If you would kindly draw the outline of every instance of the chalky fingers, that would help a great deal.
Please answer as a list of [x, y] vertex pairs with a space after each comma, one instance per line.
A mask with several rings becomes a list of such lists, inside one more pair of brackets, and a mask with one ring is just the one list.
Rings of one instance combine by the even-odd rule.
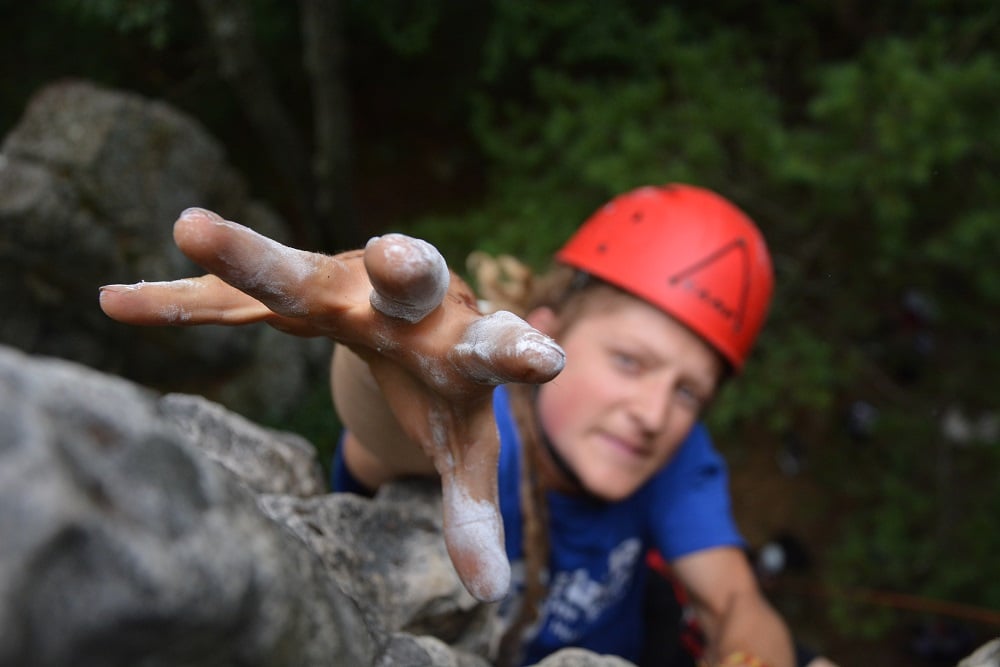
[[204, 324], [243, 324], [265, 320], [273, 315], [270, 310], [257, 300], [225, 283], [215, 276], [208, 275], [195, 278], [190, 278], [164, 282], [144, 282], [128, 285], [120, 284], [103, 286], [100, 290], [100, 306], [107, 315], [116, 320], [129, 324], [145, 326], [184, 326]]
[[369, 240], [364, 251], [364, 262], [372, 288], [369, 300], [373, 308], [385, 315], [412, 323], [419, 322], [440, 305], [448, 291], [451, 276], [445, 260], [434, 246], [422, 240], [399, 234], [389, 234]]
[[549, 381], [561, 371], [565, 362], [565, 353], [555, 341], [535, 329], [522, 319], [507, 311], [499, 311], [476, 320], [469, 325], [461, 341], [452, 351], [451, 360], [471, 380], [485, 384], [494, 385], [511, 382], [537, 384]]
[[190, 258], [211, 273], [261, 302], [274, 312], [285, 317], [300, 318], [312, 315], [327, 315], [339, 309], [349, 309], [351, 302], [352, 287], [358, 287], [363, 280], [357, 271], [352, 271], [342, 259], [290, 248], [237, 223], [225, 220], [211, 211], [194, 208], [184, 211], [174, 226], [174, 239], [179, 248]]

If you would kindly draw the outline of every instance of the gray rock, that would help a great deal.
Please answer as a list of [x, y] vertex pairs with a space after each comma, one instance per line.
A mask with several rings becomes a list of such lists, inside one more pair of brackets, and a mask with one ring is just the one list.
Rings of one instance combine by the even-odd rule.
[[0, 666], [99, 665], [300, 665], [369, 664], [376, 645], [354, 603], [340, 591], [315, 554], [257, 509], [254, 496], [227, 471], [199, 452], [176, 423], [162, 417], [157, 397], [126, 382], [59, 360], [33, 360], [7, 348], [0, 348], [0, 619]]
[[432, 635], [462, 650], [478, 655], [487, 655], [499, 629], [493, 606], [478, 603], [463, 587], [452, 566], [442, 539], [440, 494], [436, 483], [415, 481], [389, 485], [373, 500], [347, 494], [301, 499], [284, 496], [261, 497], [265, 512], [291, 529], [319, 555], [342, 590], [355, 600], [368, 625], [382, 635], [402, 632], [417, 635]]
[[291, 410], [329, 354], [329, 344], [278, 335], [262, 325], [242, 328], [206, 327], [183, 329], [129, 327], [109, 320], [97, 306], [97, 289], [102, 284], [172, 279], [204, 273], [181, 254], [172, 242], [172, 225], [181, 211], [194, 205], [209, 208], [275, 238], [288, 241], [285, 226], [270, 210], [248, 197], [245, 184], [227, 162], [223, 148], [195, 119], [162, 103], [80, 81], [62, 81], [44, 88], [32, 99], [18, 125], [5, 137], [0, 154], [0, 298], [5, 314], [0, 320], [0, 342], [33, 353], [71, 359], [160, 389], [193, 392], [211, 397], [244, 414], [281, 416]]
[[[436, 482], [410, 481], [386, 486], [374, 499], [320, 492], [315, 459], [301, 438], [267, 429], [200, 397], [158, 394], [132, 383], [65, 360], [36, 357], [0, 345], [0, 666], [146, 667], [239, 665], [247, 667], [379, 666], [487, 667], [500, 629], [494, 606], [478, 603], [463, 588], [448, 559], [441, 532], [441, 498]], [[628, 662], [567, 649], [538, 664], [614, 667]]]
[[373, 664], [374, 667], [489, 667], [490, 663], [484, 658], [454, 649], [435, 637], [429, 636], [415, 636], [404, 633], [394, 633], [383, 651]]
[[569, 648], [560, 651], [542, 660], [536, 667], [633, 667], [633, 663], [614, 656], [600, 656], [586, 650], [573, 648]]
[[265, 429], [211, 401], [199, 396], [175, 393], [164, 396], [158, 403], [160, 413], [204, 453], [230, 471], [256, 494], [289, 494], [302, 497], [317, 495], [326, 492], [326, 484], [313, 445], [302, 437], [286, 432]]
[[957, 667], [1000, 667], [1000, 637], [988, 642], [980, 647], [970, 655], [965, 658], [959, 663]]

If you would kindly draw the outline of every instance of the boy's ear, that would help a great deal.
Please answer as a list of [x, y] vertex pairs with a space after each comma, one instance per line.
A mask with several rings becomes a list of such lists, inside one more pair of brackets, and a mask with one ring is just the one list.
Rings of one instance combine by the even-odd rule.
[[525, 319], [530, 325], [539, 331], [553, 338], [557, 331], [558, 318], [555, 312], [549, 307], [539, 307], [528, 313]]

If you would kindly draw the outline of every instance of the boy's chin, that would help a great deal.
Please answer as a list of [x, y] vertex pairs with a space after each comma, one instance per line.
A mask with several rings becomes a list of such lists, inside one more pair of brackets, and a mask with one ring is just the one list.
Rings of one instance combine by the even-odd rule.
[[594, 480], [584, 480], [584, 487], [590, 495], [610, 503], [622, 501], [635, 493], [645, 480], [625, 479], [620, 479], [610, 478], [606, 477]]

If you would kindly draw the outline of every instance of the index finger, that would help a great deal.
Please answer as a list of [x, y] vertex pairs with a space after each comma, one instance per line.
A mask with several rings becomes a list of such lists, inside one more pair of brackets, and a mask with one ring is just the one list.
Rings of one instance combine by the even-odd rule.
[[260, 301], [275, 313], [288, 317], [300, 317], [333, 310], [345, 310], [358, 301], [351, 287], [363, 289], [363, 300], [367, 298], [368, 287], [359, 280], [361, 272], [350, 270], [343, 259], [291, 248], [205, 209], [192, 208], [183, 212], [173, 227], [175, 243], [191, 259], [232, 286]]

